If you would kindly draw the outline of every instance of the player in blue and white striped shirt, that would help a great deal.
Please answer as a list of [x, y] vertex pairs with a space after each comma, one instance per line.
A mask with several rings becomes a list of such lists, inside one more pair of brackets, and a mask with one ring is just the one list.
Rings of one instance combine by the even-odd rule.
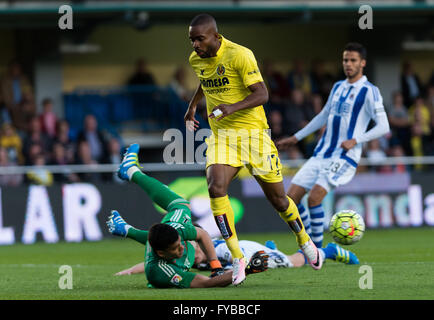
[[[316, 116], [303, 128], [290, 137], [277, 142], [277, 147], [283, 149], [295, 144], [302, 139], [326, 125], [326, 130], [317, 145], [312, 156], [302, 167], [294, 177], [287, 193], [296, 203], [305, 228], [318, 248], [322, 248], [324, 213], [322, 202], [327, 193], [336, 187], [347, 183], [353, 178], [361, 156], [363, 143], [380, 137], [389, 132], [388, 118], [384, 109], [382, 97], [377, 87], [370, 83], [363, 74], [363, 69], [366, 65], [366, 50], [360, 43], [348, 43], [344, 49], [343, 54], [343, 67], [346, 79], [335, 83], [324, 107], [320, 113]], [[301, 203], [302, 198], [308, 192], [308, 198], [309, 214]], [[368, 125], [371, 120], [375, 120], [375, 126], [367, 131]]]

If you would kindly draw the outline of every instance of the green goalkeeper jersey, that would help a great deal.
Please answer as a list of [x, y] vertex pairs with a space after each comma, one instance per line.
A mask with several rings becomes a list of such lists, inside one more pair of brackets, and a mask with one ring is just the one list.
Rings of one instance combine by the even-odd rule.
[[191, 220], [191, 212], [188, 207], [179, 203], [168, 207], [168, 212], [160, 223], [165, 223], [175, 228], [180, 236], [184, 248], [184, 252], [181, 258], [170, 261], [163, 259], [157, 255], [148, 243], [146, 244], [145, 259], [145, 273], [150, 287], [168, 288], [173, 287], [184, 288], [188, 288], [195, 275], [195, 274], [189, 271], [194, 262], [195, 253], [195, 249], [188, 241], [196, 240], [197, 236], [197, 232]]

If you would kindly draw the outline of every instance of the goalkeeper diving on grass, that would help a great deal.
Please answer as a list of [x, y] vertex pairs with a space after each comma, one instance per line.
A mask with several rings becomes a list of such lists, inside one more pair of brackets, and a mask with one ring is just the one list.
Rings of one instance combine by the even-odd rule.
[[[201, 228], [195, 227], [192, 222], [189, 202], [169, 189], [166, 185], [140, 171], [138, 159], [139, 144], [132, 144], [127, 150], [118, 170], [118, 175], [121, 179], [134, 182], [150, 196], [151, 200], [167, 211], [167, 213], [160, 223], [155, 224], [147, 231], [137, 229], [126, 223], [117, 210], [112, 210], [107, 222], [108, 227], [111, 234], [136, 240], [146, 246], [144, 269], [148, 282], [148, 287], [161, 288], [168, 288], [172, 287], [185, 288], [223, 287], [232, 283], [232, 271], [224, 271], [220, 262], [217, 257], [213, 243], [208, 233]], [[195, 247], [188, 241], [196, 241], [206, 257], [211, 269], [211, 277], [200, 274], [190, 272], [190, 268], [193, 266], [195, 257]], [[268, 256], [263, 251], [254, 254], [246, 268], [246, 274], [257, 273], [267, 270]]]
[[[264, 252], [268, 257], [268, 269], [283, 268], [297, 268], [302, 267], [307, 264], [307, 260], [302, 251], [300, 250], [290, 255], [288, 255], [277, 249], [276, 243], [272, 240], [265, 241], [265, 245], [255, 241], [245, 240], [239, 240], [240, 248], [247, 259], [252, 261], [252, 258], [260, 252]], [[353, 252], [344, 249], [336, 243], [328, 243], [326, 247], [318, 249], [324, 261], [331, 260], [349, 265], [359, 264], [359, 260]], [[233, 258], [229, 249], [225, 241], [220, 239], [213, 239], [213, 244], [218, 258], [224, 270], [232, 269]], [[193, 241], [191, 243], [195, 248], [195, 258], [193, 268], [201, 270], [210, 270], [211, 268], [206, 255], [200, 247], [197, 242]], [[144, 272], [144, 263], [142, 262], [119, 272], [114, 275], [125, 275], [140, 274]]]

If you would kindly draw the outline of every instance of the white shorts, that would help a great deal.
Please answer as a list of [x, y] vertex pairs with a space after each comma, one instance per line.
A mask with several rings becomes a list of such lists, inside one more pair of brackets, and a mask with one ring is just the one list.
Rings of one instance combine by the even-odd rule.
[[329, 192], [336, 187], [347, 183], [352, 179], [356, 172], [356, 167], [344, 159], [338, 158], [323, 159], [321, 158], [311, 157], [296, 174], [290, 183], [298, 185], [309, 191], [316, 183]]

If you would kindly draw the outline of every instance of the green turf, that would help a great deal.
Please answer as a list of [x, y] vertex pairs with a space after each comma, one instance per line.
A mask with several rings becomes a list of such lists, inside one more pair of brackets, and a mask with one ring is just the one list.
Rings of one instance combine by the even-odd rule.
[[[264, 273], [250, 276], [243, 285], [236, 287], [205, 289], [147, 289], [145, 275], [114, 277], [114, 273], [141, 261], [143, 256], [143, 246], [131, 240], [117, 239], [96, 242], [23, 245], [4, 246], [0, 247], [0, 299], [166, 299], [175, 300], [193, 299], [197, 300], [272, 299], [434, 299], [434, 271], [433, 228], [411, 229], [369, 230], [358, 244], [348, 247], [358, 254], [361, 264], [371, 266], [373, 271], [373, 289], [359, 289], [360, 265], [349, 266], [328, 260], [321, 271], [315, 271], [308, 267], [270, 270]], [[280, 234], [240, 234], [240, 238], [263, 242], [273, 238], [280, 250], [291, 254], [297, 249], [293, 235]], [[58, 284], [60, 276], [58, 268], [62, 265], [71, 265], [73, 272], [73, 290], [60, 290]], [[326, 235], [325, 241], [330, 241], [330, 236]]]

